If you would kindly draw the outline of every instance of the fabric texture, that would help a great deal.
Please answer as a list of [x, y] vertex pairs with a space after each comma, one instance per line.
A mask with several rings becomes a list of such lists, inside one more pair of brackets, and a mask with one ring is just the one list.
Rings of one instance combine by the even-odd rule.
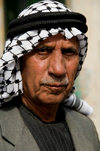
[[85, 115], [91, 115], [93, 113], [93, 109], [85, 100], [79, 99], [75, 94], [71, 94], [73, 95], [69, 95], [71, 96], [69, 97], [68, 98], [64, 100], [63, 105], [66, 107], [70, 107], [68, 108], [74, 109], [81, 113]]
[[74, 148], [74, 146], [72, 140], [67, 124], [65, 120], [65, 115], [63, 110], [61, 107], [59, 110], [60, 113], [57, 114], [58, 118], [57, 116], [56, 121], [48, 123], [43, 122], [32, 112], [22, 104], [20, 104], [19, 109], [19, 110], [24, 121], [26, 125], [30, 131], [32, 135], [35, 139], [41, 151], [75, 151]]
[[86, 24], [86, 20], [85, 16], [84, 16], [81, 14], [73, 12], [71, 12], [65, 11], [67, 12], [46, 12], [31, 14], [28, 15], [28, 17], [26, 16], [21, 17], [14, 20], [9, 24], [9, 31], [7, 35], [8, 38], [12, 38], [19, 34], [25, 33], [27, 31], [32, 30], [43, 29], [44, 27], [49, 30], [50, 29], [53, 27], [54, 28], [59, 28], [57, 27], [65, 28], [65, 27], [69, 29], [72, 27], [76, 27], [78, 29], [82, 31], [80, 32], [86, 33], [88, 29], [87, 25]]
[[[74, 26], [69, 28], [67, 28], [66, 26], [62, 28], [60, 27], [55, 27], [57, 28], [52, 27], [51, 29], [47, 30], [45, 26], [43, 29], [31, 30], [24, 32], [26, 33], [19, 34], [12, 38], [8, 38], [5, 45], [4, 53], [1, 59], [0, 60], [0, 106], [1, 106], [6, 102], [10, 101], [13, 97], [17, 96], [23, 93], [22, 80], [20, 69], [20, 58], [25, 54], [31, 51], [42, 41], [46, 39], [51, 36], [61, 33], [66, 39], [70, 39], [74, 36], [76, 36], [78, 38], [79, 42], [79, 64], [76, 77], [78, 76], [87, 53], [87, 38], [84, 33], [75, 27]], [[18, 19], [25, 17], [29, 18], [27, 17], [30, 15], [40, 13], [65, 12], [69, 12], [71, 16], [71, 13], [72, 11], [59, 2], [50, 0], [45, 0], [31, 5], [25, 9], [18, 15]], [[70, 94], [70, 96], [73, 92], [75, 88], [73, 85], [73, 88]], [[88, 108], [87, 106], [87, 110], [91, 110]], [[67, 100], [70, 100], [68, 97]]]
[[[40, 150], [35, 140], [26, 126], [22, 118], [18, 109], [18, 108], [14, 107], [16, 106], [12, 104], [9, 106], [5, 106], [1, 109], [0, 110], [0, 151], [34, 151], [40, 151]], [[75, 151], [99, 151], [100, 149], [100, 144], [96, 130], [93, 123], [88, 117], [81, 114], [73, 110], [68, 109], [65, 108], [66, 122], [67, 122], [69, 130], [71, 134], [73, 143], [74, 143]], [[14, 102], [13, 100], [12, 102]]]

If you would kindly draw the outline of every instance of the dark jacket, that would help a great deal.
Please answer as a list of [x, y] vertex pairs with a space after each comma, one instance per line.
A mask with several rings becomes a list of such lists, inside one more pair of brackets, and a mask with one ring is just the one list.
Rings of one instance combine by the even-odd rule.
[[[40, 150], [35, 140], [28, 129], [24, 123], [24, 122], [17, 107], [13, 107], [13, 106], [9, 108], [4, 108], [1, 110], [0, 111], [0, 151], [40, 151]], [[66, 119], [70, 132], [71, 133], [73, 142], [75, 147], [75, 151], [100, 151], [100, 144], [95, 127], [92, 121], [87, 117], [73, 110], [67, 109], [65, 109]]]

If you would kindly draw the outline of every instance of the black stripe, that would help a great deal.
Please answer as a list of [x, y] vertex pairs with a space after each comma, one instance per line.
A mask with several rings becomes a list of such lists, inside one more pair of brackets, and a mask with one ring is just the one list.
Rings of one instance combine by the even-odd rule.
[[68, 19], [64, 20], [66, 19], [63, 19], [59, 20], [53, 20], [39, 21], [35, 22], [27, 23], [23, 25], [23, 24], [19, 26], [13, 28], [8, 32], [7, 36], [8, 38], [12, 38], [18, 35], [26, 32], [31, 30], [42, 29], [48, 29], [48, 30], [52, 28], [58, 28], [56, 27], [66, 28], [70, 29], [71, 27], [75, 27], [80, 30], [84, 33], [86, 33], [88, 29], [86, 25], [86, 24], [83, 23], [83, 22], [76, 20]]
[[54, 20], [58, 19], [56, 20], [63, 19], [74, 19], [82, 21], [84, 23], [86, 23], [86, 19], [85, 16], [82, 15], [82, 14], [74, 12], [70, 12], [66, 11], [68, 12], [48, 12], [38, 13], [32, 14], [18, 18], [12, 21], [11, 22], [9, 25], [9, 29], [14, 28], [12, 27], [17, 26], [19, 25], [28, 23], [34, 21], [34, 22], [37, 21], [50, 20]]
[[71, 29], [71, 27], [75, 27], [82, 31], [84, 33], [86, 33], [88, 29], [86, 24], [86, 20], [85, 16], [84, 16], [81, 14], [73, 12], [51, 12], [49, 13], [39, 13], [33, 14], [18, 18], [19, 19], [16, 19], [9, 24], [9, 31], [7, 35], [8, 38], [13, 38], [15, 36], [26, 32], [26, 31], [38, 29], [45, 29], [56, 28], [58, 27]]

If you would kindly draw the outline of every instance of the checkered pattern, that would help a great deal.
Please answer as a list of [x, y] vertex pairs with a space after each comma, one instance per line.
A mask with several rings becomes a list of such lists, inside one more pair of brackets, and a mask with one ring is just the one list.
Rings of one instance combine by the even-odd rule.
[[[76, 77], [77, 77], [82, 67], [82, 65], [86, 56], [87, 50], [87, 39], [85, 35], [79, 30], [74, 27], [73, 26], [70, 30], [65, 27], [64, 29], [63, 29], [59, 27], [57, 28], [51, 28], [50, 30], [44, 29], [38, 30], [28, 31], [23, 34], [17, 36], [11, 39], [9, 39], [6, 41], [4, 53], [1, 59], [0, 60], [0, 99], [1, 99], [0, 103], [1, 105], [5, 102], [6, 102], [10, 101], [13, 97], [17, 96], [23, 93], [22, 83], [22, 79], [20, 69], [20, 57], [24, 55], [26, 53], [31, 51], [42, 41], [49, 37], [57, 34], [60, 33], [66, 37], [66, 39], [70, 39], [74, 36], [76, 36], [78, 38], [80, 47], [79, 55], [80, 61], [79, 59], [79, 64]], [[32, 14], [44, 12], [61, 12], [70, 11], [71, 13], [71, 10], [66, 7], [62, 4], [56, 1], [49, 0], [45, 0], [31, 5], [25, 9], [19, 14], [18, 18]]]
[[41, 1], [37, 3], [31, 5], [25, 9], [19, 14], [18, 18], [32, 14], [36, 13], [47, 12], [59, 12], [72, 11], [66, 7], [64, 7], [66, 6], [56, 1], [50, 0], [43, 0], [45, 1]]

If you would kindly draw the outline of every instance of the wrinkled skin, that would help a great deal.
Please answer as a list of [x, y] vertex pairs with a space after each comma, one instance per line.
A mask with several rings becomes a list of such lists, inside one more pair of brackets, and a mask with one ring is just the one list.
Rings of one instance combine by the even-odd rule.
[[[52, 36], [41, 42], [36, 48], [36, 49], [29, 53], [23, 56], [22, 60], [21, 61], [21, 68], [23, 87], [24, 92], [23, 90], [22, 100], [26, 106], [36, 113], [39, 117], [45, 121], [51, 121], [54, 119], [50, 120], [49, 119], [52, 113], [55, 117], [59, 105], [68, 95], [70, 92], [72, 88], [75, 77], [79, 62], [79, 46], [77, 38], [75, 37], [69, 40], [66, 40], [63, 35], [59, 34], [58, 35]], [[48, 116], [46, 118], [42, 117], [45, 114]], [[44, 112], [42, 116], [42, 113], [39, 112]], [[49, 114], [48, 112], [49, 109]]]

